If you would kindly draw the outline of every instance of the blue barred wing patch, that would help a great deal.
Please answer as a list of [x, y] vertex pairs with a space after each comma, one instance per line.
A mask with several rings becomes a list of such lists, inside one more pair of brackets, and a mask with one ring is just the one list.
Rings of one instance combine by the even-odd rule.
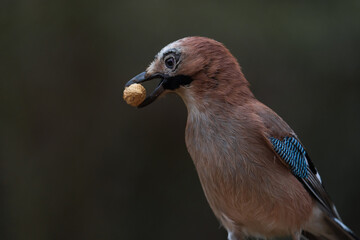
[[293, 137], [286, 137], [281, 140], [271, 137], [270, 140], [276, 153], [289, 165], [293, 174], [298, 177], [302, 178], [306, 178], [308, 173], [308, 163], [306, 157], [306, 152], [297, 139]]

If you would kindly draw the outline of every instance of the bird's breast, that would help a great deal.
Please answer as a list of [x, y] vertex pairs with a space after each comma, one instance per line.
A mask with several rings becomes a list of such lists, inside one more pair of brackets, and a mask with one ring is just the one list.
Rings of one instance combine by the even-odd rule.
[[[266, 145], [261, 134], [261, 126], [251, 126], [253, 120], [249, 117], [234, 117], [199, 112], [189, 113], [186, 131], [186, 145], [196, 167], [204, 192], [213, 211], [227, 229], [233, 231], [247, 231], [251, 233], [268, 235], [289, 232], [300, 227], [310, 214], [311, 208], [309, 197], [297, 179], [276, 159], [274, 154]], [[305, 193], [308, 201], [302, 201]], [[294, 214], [297, 210], [302, 212], [298, 215]]]

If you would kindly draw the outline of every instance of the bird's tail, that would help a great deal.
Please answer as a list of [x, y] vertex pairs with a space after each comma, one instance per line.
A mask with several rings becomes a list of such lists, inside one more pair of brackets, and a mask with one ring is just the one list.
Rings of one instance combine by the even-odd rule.
[[354, 233], [351, 229], [346, 226], [339, 218], [327, 216], [324, 216], [321, 229], [317, 228], [318, 229], [311, 228], [311, 231], [305, 230], [302, 233], [303, 237], [306, 237], [303, 239], [314, 240], [360, 240]]

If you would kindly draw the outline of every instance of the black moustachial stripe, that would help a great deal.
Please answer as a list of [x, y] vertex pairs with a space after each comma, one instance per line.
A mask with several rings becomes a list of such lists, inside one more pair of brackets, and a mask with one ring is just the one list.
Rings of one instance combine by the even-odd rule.
[[179, 75], [172, 77], [168, 77], [164, 78], [163, 82], [162, 86], [163, 84], [164, 89], [174, 90], [180, 87], [181, 86], [189, 85], [193, 80], [190, 76], [184, 75]]

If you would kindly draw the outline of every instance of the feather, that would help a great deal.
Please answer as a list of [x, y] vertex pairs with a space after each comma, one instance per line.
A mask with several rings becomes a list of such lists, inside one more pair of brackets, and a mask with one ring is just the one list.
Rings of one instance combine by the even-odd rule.
[[326, 230], [327, 229], [325, 234], [321, 231], [314, 235], [312, 232], [303, 231], [303, 236], [310, 240], [331, 239], [346, 239], [353, 240], [358, 239], [352, 231], [342, 222], [334, 204], [327, 193], [323, 185], [319, 174], [305, 149], [297, 138], [296, 136], [286, 136], [281, 139], [270, 137], [269, 139], [276, 154], [281, 161], [288, 165], [291, 171], [313, 197], [319, 203], [324, 214], [323, 219]]
[[[259, 237], [292, 236], [294, 240], [304, 239], [313, 240], [357, 239], [348, 227], [343, 224], [335, 207], [325, 190], [318, 172], [302, 144], [292, 129], [273, 111], [255, 98], [237, 60], [224, 45], [214, 40], [202, 37], [187, 37], [174, 42], [163, 48], [157, 55], [146, 71], [147, 81], [160, 75], [164, 79], [161, 83], [166, 90], [161, 93], [175, 92], [183, 99], [188, 110], [188, 118], [185, 134], [186, 145], [195, 165], [206, 197], [214, 213], [229, 233], [229, 239], [241, 240], [248, 236]], [[163, 84], [178, 78], [180, 76], [187, 76], [187, 84], [173, 84], [169, 88]], [[171, 54], [178, 64], [175, 68], [164, 65], [164, 58]]]

